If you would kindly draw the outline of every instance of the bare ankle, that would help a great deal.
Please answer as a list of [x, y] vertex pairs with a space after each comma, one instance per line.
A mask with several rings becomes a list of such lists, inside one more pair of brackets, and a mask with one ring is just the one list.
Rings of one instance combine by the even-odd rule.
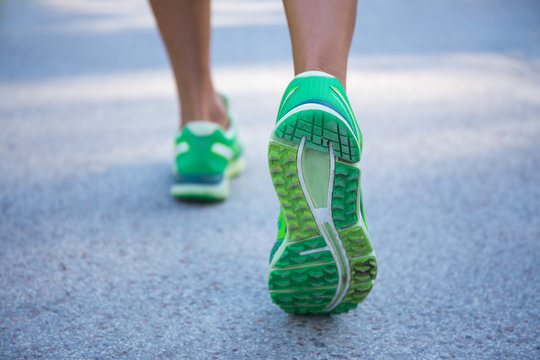
[[228, 126], [228, 121], [226, 108], [222, 98], [214, 91], [208, 95], [203, 95], [201, 94], [197, 96], [190, 92], [184, 91], [180, 97], [181, 109], [181, 122], [180, 127], [183, 128], [188, 122], [198, 120], [208, 121], [216, 123], [227, 129]]
[[211, 111], [210, 117], [210, 121], [217, 123], [225, 129], [229, 128], [229, 121], [227, 111], [224, 100], [219, 94], [215, 93], [214, 100]]

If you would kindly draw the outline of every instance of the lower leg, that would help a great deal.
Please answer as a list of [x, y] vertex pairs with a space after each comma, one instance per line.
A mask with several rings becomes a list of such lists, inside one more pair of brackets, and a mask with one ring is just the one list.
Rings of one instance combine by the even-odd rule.
[[310, 70], [317, 70], [326, 72], [338, 78], [345, 88], [348, 55], [353, 35], [356, 17], [357, 0], [283, 0], [289, 27], [293, 51], [295, 74]]
[[151, 5], [164, 43], [166, 47], [171, 65], [175, 76], [181, 111], [180, 117], [181, 121], [180, 127], [193, 120], [206, 120], [215, 122], [225, 127], [228, 125], [223, 101], [215, 91], [211, 77], [209, 56], [210, 50], [210, 0], [150, 0]]

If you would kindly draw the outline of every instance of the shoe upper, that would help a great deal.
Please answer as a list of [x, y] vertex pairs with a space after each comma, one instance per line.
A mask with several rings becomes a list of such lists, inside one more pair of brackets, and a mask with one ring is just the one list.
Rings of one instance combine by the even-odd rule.
[[228, 114], [229, 122], [229, 126], [226, 130], [218, 124], [206, 121], [193, 121], [188, 123], [177, 135], [175, 139], [174, 162], [174, 172], [184, 176], [211, 176], [223, 174], [228, 165], [231, 161], [239, 158], [242, 153], [242, 147], [239, 141], [233, 117]]

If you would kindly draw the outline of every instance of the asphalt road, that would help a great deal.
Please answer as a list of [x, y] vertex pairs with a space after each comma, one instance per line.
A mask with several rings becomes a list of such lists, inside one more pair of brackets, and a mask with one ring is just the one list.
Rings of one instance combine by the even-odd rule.
[[146, 2], [139, 1], [3, 0], [0, 9], [0, 359], [454, 359], [540, 359], [540, 4], [536, 1], [360, 0], [356, 35], [351, 53], [348, 91], [364, 134], [363, 175], [366, 211], [379, 264], [379, 274], [373, 292], [356, 311], [333, 317], [306, 317], [286, 315], [270, 302], [266, 287], [267, 260], [275, 235], [278, 205], [267, 170], [266, 145], [282, 92], [293, 74], [285, 18], [279, 1], [215, 1], [213, 57], [215, 80], [231, 96], [245, 146], [248, 168], [233, 184], [231, 199], [216, 206], [177, 202], [169, 196], [172, 139], [178, 118], [174, 87], [166, 57]]

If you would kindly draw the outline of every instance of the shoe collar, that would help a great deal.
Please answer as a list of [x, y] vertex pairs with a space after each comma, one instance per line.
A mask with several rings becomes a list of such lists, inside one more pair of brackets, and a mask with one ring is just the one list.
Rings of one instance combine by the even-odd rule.
[[216, 131], [217, 129], [224, 130], [219, 124], [213, 122], [201, 120], [189, 121], [185, 126], [184, 129], [189, 129], [192, 134], [199, 136], [206, 136], [210, 135]]
[[297, 78], [313, 76], [326, 77], [330, 78], [334, 78], [334, 76], [328, 73], [322, 71], [310, 70], [301, 73], [295, 76]]
[[183, 129], [177, 131], [176, 135], [177, 139], [182, 133], [184, 129], [188, 129], [193, 134], [197, 136], [208, 136], [212, 134], [217, 130], [220, 130], [225, 137], [230, 140], [234, 139], [236, 134], [236, 130], [234, 122], [232, 121], [232, 117], [229, 117], [229, 126], [226, 130], [220, 125], [209, 121], [201, 120], [197, 120], [191, 121], [186, 124]]

